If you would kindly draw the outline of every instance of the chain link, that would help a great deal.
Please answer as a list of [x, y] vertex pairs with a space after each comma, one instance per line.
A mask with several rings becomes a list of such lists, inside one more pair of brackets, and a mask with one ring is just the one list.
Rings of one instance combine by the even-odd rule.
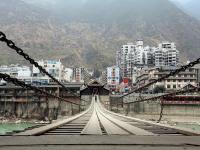
[[140, 97], [140, 100], [135, 101], [131, 102], [124, 102], [124, 104], [131, 104], [143, 102], [152, 101], [156, 101], [158, 99], [167, 97], [172, 96], [179, 95], [187, 93], [199, 92], [200, 91], [200, 87], [196, 87], [194, 88], [189, 89], [185, 90], [182, 90], [170, 93], [164, 94], [162, 95], [149, 98], [144, 98], [143, 96], [142, 100]]
[[[2, 32], [0, 30], [0, 41], [5, 42], [9, 48], [13, 49], [14, 50], [25, 59], [28, 61], [37, 68], [43, 73], [46, 75], [59, 85], [74, 96], [79, 98], [80, 99], [80, 96], [79, 96], [71, 91], [70, 89], [63, 85], [63, 84], [50, 74], [41, 66], [33, 59], [26, 53], [20, 48], [16, 46], [14, 42], [8, 39], [7, 39], [6, 35]], [[80, 100], [85, 101], [86, 100], [82, 99]]]
[[[174, 76], [188, 69], [189, 68], [190, 68], [200, 63], [200, 58], [196, 59], [195, 61], [191, 62], [187, 65], [183, 66], [180, 68], [170, 72], [170, 73], [156, 80], [149, 83], [144, 86], [133, 91], [123, 96], [124, 97], [136, 92], [140, 92], [139, 100], [140, 98], [140, 100], [128, 103], [128, 104], [133, 103], [138, 103], [148, 101], [154, 101], [160, 98], [167, 97], [167, 96], [171, 96], [179, 94], [184, 94], [188, 92], [192, 92], [199, 91], [200, 89], [200, 88], [195, 88], [184, 91], [175, 91], [177, 92], [167, 94], [160, 96], [147, 99], [144, 99], [141, 95], [141, 91], [146, 88], [158, 82], [160, 82], [170, 77], [170, 76]], [[158, 121], [157, 121], [158, 123], [162, 120], [163, 114], [164, 105], [162, 99], [160, 102], [161, 109]]]
[[198, 88], [193, 88], [185, 90], [173, 92], [174, 93], [170, 93], [155, 97], [150, 98], [146, 98], [145, 100], [145, 98], [141, 96], [141, 94], [139, 95], [139, 99], [141, 99], [133, 102], [127, 102], [123, 104], [128, 104], [128, 105], [136, 103], [146, 102], [153, 101], [158, 101], [156, 100], [161, 99], [160, 102], [161, 109], [158, 121], [157, 121], [158, 123], [162, 120], [164, 107], [163, 98], [170, 97], [168, 96], [173, 96], [187, 93], [198, 92], [200, 91], [200, 87], [196, 87]]
[[17, 79], [18, 78], [13, 78], [9, 75], [0, 73], [0, 78], [8, 82], [12, 82], [13, 84], [17, 86], [22, 86], [20, 87], [24, 88], [28, 90], [32, 90], [40, 93], [46, 94], [44, 95], [55, 98], [69, 103], [77, 105], [81, 105], [73, 102], [60, 97], [52, 94], [43, 90], [42, 90], [39, 88], [35, 86], [29, 85], [24, 82]]
[[162, 121], [164, 107], [163, 100], [160, 100], [160, 109], [159, 120], [158, 118], [157, 123], [160, 123], [161, 119]]
[[189, 68], [193, 67], [198, 64], [200, 64], [200, 58], [196, 59], [195, 61], [191, 62], [188, 64], [184, 66], [182, 66], [182, 67], [172, 71], [168, 74], [162, 77], [158, 78], [158, 79], [151, 82], [145, 85], [144, 86], [132, 91], [127, 94], [122, 96], [123, 97], [124, 97], [133, 93], [140, 92], [146, 88], [158, 82], [160, 82], [170, 77], [170, 76], [174, 76], [180, 73], [181, 72], [185, 71]]

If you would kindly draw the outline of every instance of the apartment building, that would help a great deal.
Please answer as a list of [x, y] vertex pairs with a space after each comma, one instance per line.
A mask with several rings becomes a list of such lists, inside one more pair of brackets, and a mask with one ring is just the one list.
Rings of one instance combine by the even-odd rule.
[[154, 53], [155, 49], [154, 47], [144, 46], [144, 42], [142, 40], [138, 40], [135, 44], [133, 43], [127, 43], [127, 44], [122, 46], [121, 48], [122, 49], [117, 51], [116, 63], [119, 68], [123, 78], [127, 78], [131, 79], [133, 75], [134, 71], [134, 67], [140, 67], [138, 68], [145, 66], [153, 66], [154, 64]]
[[120, 82], [120, 71], [119, 67], [115, 66], [111, 66], [113, 67], [108, 67], [107, 70], [107, 84], [112, 91], [114, 91], [118, 88], [116, 87], [119, 86]]
[[103, 85], [107, 84], [107, 70], [102, 72], [100, 77], [99, 80]]
[[67, 82], [71, 82], [73, 78], [73, 69], [69, 68], [65, 68], [64, 71], [64, 80]]
[[73, 75], [72, 82], [84, 83], [84, 71], [85, 69], [81, 67], [77, 67], [79, 68], [73, 68]]
[[[38, 61], [38, 64], [44, 68], [45, 70], [59, 81], [64, 81], [64, 67], [61, 62], [60, 60], [42, 60]], [[54, 81], [53, 80], [48, 77], [48, 76], [40, 72], [40, 70], [33, 65], [33, 73], [32, 82], [39, 83], [49, 84], [52, 83], [53, 85]]]
[[160, 43], [157, 47], [144, 46], [144, 42], [142, 40], [138, 40], [135, 44], [133, 43], [129, 43], [127, 44], [122, 46], [121, 48], [122, 49], [117, 51], [116, 62], [117, 65], [120, 69], [121, 74], [123, 78], [127, 78], [131, 79], [134, 73], [134, 67], [140, 68], [157, 66], [156, 67], [172, 66], [176, 67], [178, 65], [179, 61], [179, 52], [176, 48], [176, 47], [175, 43], [165, 42]]
[[26, 66], [12, 65], [8, 66], [0, 66], [0, 73], [4, 74], [8, 74], [9, 75], [12, 77], [16, 78], [20, 78], [31, 77], [31, 71], [30, 67]]
[[168, 66], [172, 66], [176, 67], [178, 65], [179, 61], [179, 52], [176, 48], [176, 47], [175, 43], [165, 42], [162, 43], [161, 42], [155, 52], [155, 66], [158, 67]]
[[[172, 77], [170, 77], [160, 82], [158, 82], [147, 89], [150, 91], [151, 91], [157, 86], [164, 86], [168, 92], [169, 91], [179, 90], [181, 89], [188, 85], [191, 85], [196, 87], [198, 84], [198, 69], [194, 68], [190, 68], [183, 72], [181, 72], [177, 75]], [[159, 78], [168, 74], [173, 69], [167, 68], [169, 69], [165, 69], [151, 68], [152, 69], [141, 70], [140, 74], [138, 75], [136, 80], [137, 86], [137, 88], [141, 87], [147, 84], [148, 83], [153, 81]]]
[[116, 62], [117, 65], [120, 69], [122, 77], [131, 77], [132, 67], [133, 66], [135, 57], [134, 58], [135, 50], [135, 45], [132, 43], [127, 43], [126, 45], [122, 45], [121, 49], [117, 51]]

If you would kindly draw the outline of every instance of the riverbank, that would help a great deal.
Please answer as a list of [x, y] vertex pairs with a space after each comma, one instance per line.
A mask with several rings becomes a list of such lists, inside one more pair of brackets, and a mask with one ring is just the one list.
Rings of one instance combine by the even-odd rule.
[[8, 134], [13, 132], [17, 132], [24, 131], [26, 129], [34, 127], [40, 125], [45, 125], [51, 123], [48, 121], [42, 121], [30, 119], [21, 119], [13, 117], [8, 117], [10, 118], [4, 117], [0, 117], [0, 135], [3, 135]]
[[17, 123], [15, 124], [20, 123], [26, 123], [41, 124], [46, 124], [50, 123], [50, 120], [49, 122], [47, 118], [45, 121], [41, 120], [31, 119], [26, 119], [11, 117], [0, 117], [0, 123]]
[[15, 132], [19, 132], [24, 130], [28, 128], [30, 128], [35, 126], [37, 125], [33, 123], [29, 123], [23, 122], [21, 123], [0, 123], [0, 135], [4, 135], [10, 133], [14, 131]]
[[[164, 124], [166, 124], [167, 125], [179, 127], [191, 129], [195, 131], [200, 131], [200, 117], [188, 116], [181, 116], [164, 115], [162, 118], [161, 122], [159, 123]], [[135, 115], [132, 114], [131, 116], [129, 113], [129, 117], [130, 116], [141, 119], [150, 121], [157, 122], [157, 120], [158, 120], [160, 116], [158, 115], [143, 115], [139, 114]]]

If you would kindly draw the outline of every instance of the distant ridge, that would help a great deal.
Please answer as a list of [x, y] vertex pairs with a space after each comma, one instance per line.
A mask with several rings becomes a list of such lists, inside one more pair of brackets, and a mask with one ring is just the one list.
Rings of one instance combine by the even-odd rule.
[[[45, 58], [54, 59], [62, 59], [66, 66], [84, 66], [93, 68], [96, 67], [101, 69], [113, 64], [115, 61], [115, 52], [120, 48], [122, 43], [133, 42], [139, 38], [143, 38], [146, 45], [156, 46], [160, 41], [172, 41], [176, 43], [178, 48], [181, 52], [182, 61], [188, 58], [194, 59], [200, 55], [200, 22], [183, 12], [172, 3], [166, 0], [108, 0], [104, 1], [100, 0], [88, 0], [76, 5], [79, 0], [64, 1], [66, 0], [57, 0], [54, 8], [47, 7], [45, 6], [41, 7], [18, 0], [0, 0], [0, 25], [2, 30], [21, 47], [37, 59]], [[24, 63], [23, 59], [19, 57], [16, 57], [16, 54], [1, 44], [0, 47], [0, 64], [17, 63], [15, 62]]]

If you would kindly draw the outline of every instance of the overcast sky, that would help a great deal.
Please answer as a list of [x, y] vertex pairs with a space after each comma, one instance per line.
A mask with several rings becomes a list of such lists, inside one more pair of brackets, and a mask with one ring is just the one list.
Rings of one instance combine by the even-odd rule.
[[[55, 2], [58, 0], [22, 0], [24, 1], [32, 3], [36, 3], [34, 2], [41, 4], [48, 4], [46, 3], [51, 4], [57, 3]], [[193, 0], [171, 0], [171, 1], [180, 3], [181, 4], [185, 4]], [[82, 3], [88, 0], [80, 0], [81, 3], [82, 1]]]
[[184, 4], [192, 0], [172, 0], [170, 1], [178, 2]]

